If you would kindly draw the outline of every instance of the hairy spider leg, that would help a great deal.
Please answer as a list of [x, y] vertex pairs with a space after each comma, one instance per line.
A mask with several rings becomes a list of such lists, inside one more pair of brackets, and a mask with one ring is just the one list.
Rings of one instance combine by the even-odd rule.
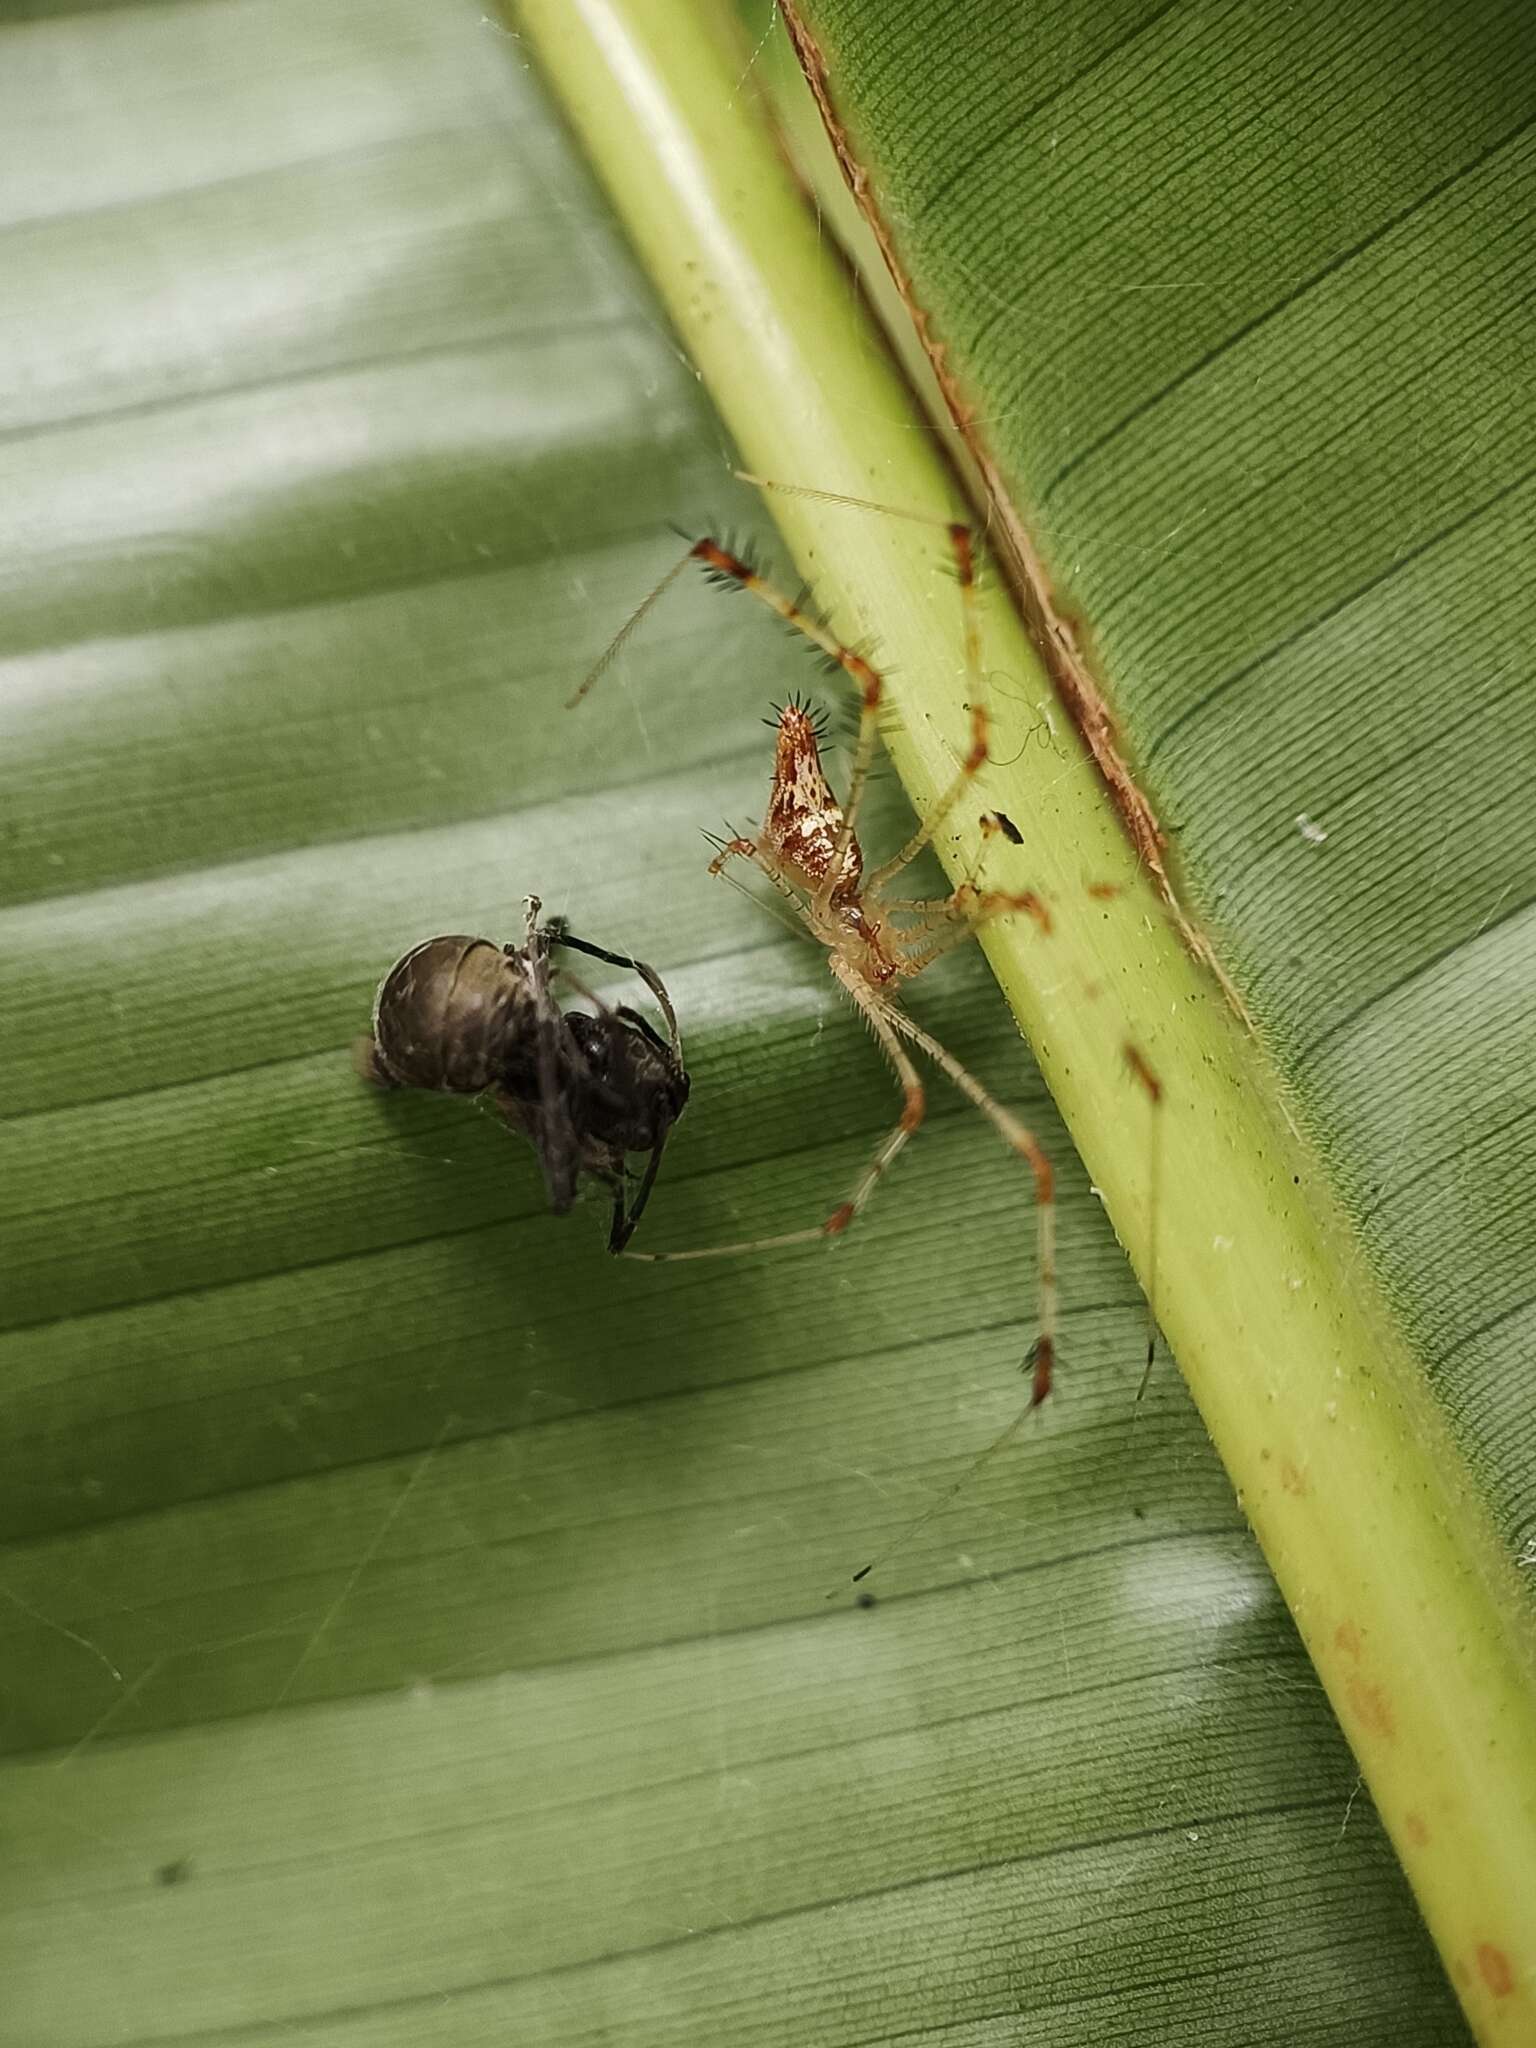
[[565, 709], [574, 709], [613, 663], [636, 631], [670, 586], [681, 574], [696, 554], [691, 548], [661, 579], [628, 620], [566, 703]]
[[1039, 1406], [1051, 1392], [1054, 1368], [1057, 1313], [1054, 1175], [1050, 1160], [1032, 1132], [993, 1097], [981, 1082], [938, 1040], [919, 1025], [906, 1011], [892, 1004], [886, 1010], [892, 1025], [923, 1051], [990, 1122], [1006, 1144], [1029, 1164], [1034, 1180], [1037, 1233], [1037, 1334], [1028, 1354], [1033, 1376], [1030, 1408]]
[[903, 1109], [895, 1127], [884, 1140], [857, 1183], [851, 1198], [834, 1210], [821, 1227], [824, 1235], [842, 1235], [862, 1210], [878, 1182], [924, 1119], [926, 1108], [925, 1092], [920, 1076], [896, 1034], [902, 1015], [891, 1001], [877, 996], [863, 979], [841, 959], [832, 954], [828, 962], [834, 976], [863, 1013], [891, 1064], [903, 1092]]
[[909, 978], [919, 974], [939, 958], [974, 936], [984, 926], [1008, 915], [1027, 914], [1047, 932], [1050, 928], [1049, 914], [1041, 898], [1033, 891], [1015, 893], [978, 890], [964, 882], [950, 898], [927, 902], [906, 900], [889, 901], [881, 908], [923, 913], [918, 922], [898, 934], [902, 973]]
[[951, 1502], [972, 1483], [977, 1473], [1013, 1440], [1032, 1416], [1039, 1403], [1033, 1398], [970, 1462], [963, 1471], [890, 1540], [884, 1549], [852, 1575], [852, 1582], [856, 1584], [864, 1580], [916, 1535]]

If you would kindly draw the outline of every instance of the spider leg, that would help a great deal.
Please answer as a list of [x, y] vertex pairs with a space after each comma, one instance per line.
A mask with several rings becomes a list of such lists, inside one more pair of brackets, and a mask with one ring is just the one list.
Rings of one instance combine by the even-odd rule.
[[955, 1056], [904, 1011], [890, 1004], [886, 1011], [892, 1025], [913, 1043], [920, 1047], [988, 1120], [1012, 1151], [1028, 1163], [1034, 1179], [1037, 1228], [1037, 1333], [1026, 1359], [1032, 1370], [1030, 1409], [1040, 1405], [1051, 1392], [1054, 1365], [1057, 1312], [1054, 1175], [1049, 1159], [1032, 1132], [997, 1101]]
[[1051, 915], [1043, 899], [1035, 892], [982, 891], [965, 882], [948, 898], [926, 902], [898, 899], [880, 907], [920, 913], [917, 922], [895, 934], [902, 973], [909, 978], [918, 974], [935, 960], [967, 940], [988, 923], [1016, 914], [1028, 914], [1046, 934], [1051, 930]]
[[828, 1234], [842, 1234], [865, 1206], [876, 1185], [924, 1119], [926, 1103], [922, 1080], [893, 1027], [900, 1020], [892, 1005], [874, 993], [866, 981], [834, 954], [828, 961], [834, 975], [862, 1012], [890, 1061], [903, 1092], [902, 1115], [863, 1172], [850, 1199], [831, 1215], [823, 1227]]
[[614, 1209], [608, 1248], [612, 1254], [621, 1254], [637, 1228], [647, 1204], [658, 1173], [667, 1135], [664, 1131], [650, 1151], [638, 1190], [626, 1213], [622, 1177], [616, 1184]]
[[757, 843], [750, 839], [738, 836], [719, 845], [719, 849], [709, 864], [708, 873], [712, 876], [719, 876], [733, 858], [744, 858], [763, 868], [773, 879], [778, 880], [773, 870], [760, 856]]
[[962, 603], [968, 708], [970, 715], [970, 747], [952, 782], [927, 812], [914, 833], [891, 859], [880, 866], [868, 879], [866, 891], [875, 896], [928, 846], [946, 817], [953, 811], [989, 760], [990, 721], [982, 690], [973, 539], [969, 527], [957, 521], [947, 528], [954, 556]]
[[665, 574], [632, 615], [565, 704], [567, 710], [574, 709], [617, 658], [629, 640], [663, 595], [696, 555], [696, 549], [691, 549]]
[[733, 1255], [781, 1248], [841, 1236], [863, 1209], [877, 1184], [924, 1118], [925, 1094], [921, 1078], [892, 1024], [900, 1017], [852, 970], [834, 955], [828, 960], [833, 974], [863, 1012], [894, 1069], [903, 1092], [902, 1114], [860, 1175], [848, 1199], [837, 1206], [820, 1225], [774, 1237], [679, 1252], [625, 1252], [626, 1257], [659, 1263]]

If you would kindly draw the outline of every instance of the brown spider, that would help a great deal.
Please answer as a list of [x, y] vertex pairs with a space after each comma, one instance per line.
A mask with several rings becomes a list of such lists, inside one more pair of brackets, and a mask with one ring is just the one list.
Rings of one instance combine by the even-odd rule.
[[[720, 841], [709, 872], [720, 875], [737, 858], [753, 863], [789, 902], [808, 933], [826, 949], [830, 972], [866, 1017], [904, 1092], [901, 1115], [846, 1198], [817, 1226], [783, 1235], [690, 1251], [625, 1253], [628, 1257], [664, 1262], [767, 1250], [838, 1236], [847, 1230], [925, 1115], [925, 1090], [907, 1045], [918, 1047], [986, 1117], [1033, 1172], [1038, 1232], [1038, 1331], [1027, 1358], [1032, 1371], [1030, 1410], [1046, 1400], [1053, 1380], [1056, 1314], [1053, 1171], [1032, 1132], [992, 1097], [977, 1078], [905, 1011], [900, 987], [991, 919], [1022, 912], [1049, 930], [1048, 909], [1037, 895], [982, 890], [969, 878], [945, 898], [915, 899], [891, 893], [894, 880], [925, 849], [989, 761], [989, 719], [980, 695], [972, 539], [969, 527], [957, 522], [946, 527], [960, 582], [971, 700], [969, 749], [953, 780], [898, 853], [867, 875], [856, 825], [876, 749], [884, 682], [875, 667], [718, 541], [701, 537], [639, 608], [570, 702], [582, 698], [666, 588], [691, 560], [715, 581], [747, 591], [815, 645], [847, 675], [859, 693], [859, 729], [846, 798], [840, 803], [824, 775], [816, 718], [795, 701], [778, 711], [776, 752], [767, 810], [759, 834]], [[990, 817], [983, 819], [984, 835], [1012, 832]]]

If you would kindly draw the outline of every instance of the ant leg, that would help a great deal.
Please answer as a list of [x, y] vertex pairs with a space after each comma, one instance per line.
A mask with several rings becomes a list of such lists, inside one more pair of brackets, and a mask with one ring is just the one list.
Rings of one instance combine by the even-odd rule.
[[1031, 1409], [1040, 1405], [1051, 1392], [1054, 1367], [1057, 1308], [1057, 1287], [1055, 1257], [1054, 1174], [1049, 1159], [1031, 1131], [993, 1098], [979, 1080], [950, 1052], [903, 1011], [893, 1009], [888, 1012], [896, 1029], [920, 1047], [991, 1123], [1008, 1146], [1028, 1163], [1034, 1177], [1037, 1226], [1037, 1334], [1026, 1359], [1032, 1369]]
[[675, 1013], [667, 991], [658, 973], [646, 963], [631, 956], [620, 955], [577, 937], [562, 928], [558, 937], [559, 944], [610, 964], [633, 971], [643, 980], [658, 1004], [666, 1021], [674, 1055], [681, 1057], [680, 1032]]
[[872, 993], [866, 983], [834, 956], [829, 962], [834, 975], [861, 1009], [892, 1065], [903, 1091], [902, 1115], [861, 1174], [849, 1198], [835, 1208], [819, 1226], [779, 1236], [690, 1251], [625, 1253], [629, 1258], [658, 1263], [716, 1257], [782, 1248], [842, 1235], [862, 1211], [877, 1184], [925, 1117], [925, 1095], [921, 1079], [892, 1024], [906, 1021]]
[[625, 1193], [622, 1173], [618, 1173], [611, 1179], [610, 1190], [612, 1204], [608, 1245], [607, 1249], [612, 1255], [621, 1252], [631, 1233], [632, 1226], [627, 1225]]
[[638, 1190], [626, 1213], [622, 1179], [616, 1184], [614, 1209], [608, 1247], [610, 1254], [621, 1254], [638, 1226], [647, 1204], [659, 1170], [666, 1139], [664, 1132], [651, 1149]]
[[375, 1038], [371, 1033], [356, 1037], [352, 1043], [352, 1061], [359, 1078], [381, 1089], [392, 1090], [403, 1086], [382, 1063]]

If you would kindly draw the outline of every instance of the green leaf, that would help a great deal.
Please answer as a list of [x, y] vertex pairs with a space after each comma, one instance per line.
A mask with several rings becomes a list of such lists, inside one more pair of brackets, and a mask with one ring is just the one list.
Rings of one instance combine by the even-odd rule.
[[[1145, 1311], [979, 956], [925, 976], [913, 1007], [1045, 1139], [1061, 1169], [1062, 1395], [882, 1569], [872, 1611], [851, 1605], [847, 1576], [948, 1485], [1017, 1409], [1032, 1316], [1028, 1179], [968, 1109], [941, 1100], [888, 1189], [837, 1251], [649, 1269], [605, 1257], [600, 1204], [551, 1219], [527, 1151], [462, 1102], [370, 1096], [348, 1057], [380, 973], [407, 944], [441, 928], [514, 935], [529, 888], [588, 935], [655, 960], [679, 1003], [696, 1090], [644, 1230], [653, 1249], [799, 1227], [838, 1200], [894, 1115], [889, 1078], [817, 960], [706, 872], [700, 832], [762, 808], [766, 703], [815, 673], [750, 607], [680, 584], [581, 717], [560, 705], [679, 547], [666, 526], [761, 528], [716, 424], [514, 40], [472, 8], [191, 0], [173, 7], [29, 11], [0, 32], [8, 402], [0, 652], [4, 1101], [0, 1623], [8, 1761], [0, 1770], [0, 1945], [14, 2039], [62, 2048], [167, 2040], [335, 2044], [954, 2041], [1464, 2039], [1387, 1841], [1194, 1410], [1166, 1366], [1133, 1421]], [[894, 846], [903, 816], [886, 783], [868, 836]]]

